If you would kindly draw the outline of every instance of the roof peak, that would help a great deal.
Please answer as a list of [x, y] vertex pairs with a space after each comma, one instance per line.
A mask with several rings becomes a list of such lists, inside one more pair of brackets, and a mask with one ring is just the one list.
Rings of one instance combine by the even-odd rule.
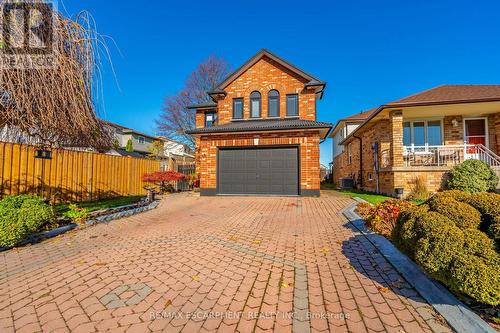
[[242, 65], [223, 79], [213, 91], [219, 91], [223, 90], [232, 82], [249, 68], [252, 66], [265, 56], [278, 63], [291, 71], [308, 80], [309, 82], [306, 84], [321, 85], [325, 85], [325, 83], [314, 76], [300, 69], [296, 66], [292, 64], [265, 48], [262, 48], [254, 55]]

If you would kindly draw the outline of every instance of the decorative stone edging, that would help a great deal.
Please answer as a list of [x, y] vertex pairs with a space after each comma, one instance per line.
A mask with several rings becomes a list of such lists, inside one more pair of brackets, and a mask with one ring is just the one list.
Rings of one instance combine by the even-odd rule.
[[[86, 221], [85, 224], [88, 226], [100, 223], [107, 222], [118, 219], [134, 215], [143, 212], [154, 209], [159, 205], [160, 201], [155, 201], [148, 205], [111, 214], [98, 217], [98, 218]], [[81, 229], [83, 226], [73, 223], [67, 225], [59, 227], [49, 231], [46, 231], [34, 234], [30, 236], [25, 240], [15, 247], [18, 247], [26, 245], [30, 243], [36, 243], [42, 240], [55, 237], [74, 229]], [[0, 252], [6, 251], [14, 247], [0, 247]]]
[[107, 215], [104, 215], [91, 220], [84, 222], [88, 225], [92, 225], [109, 221], [126, 217], [140, 213], [149, 210], [156, 208], [159, 204], [159, 201], [155, 201], [151, 203], [151, 204], [133, 209], [123, 211]]
[[[480, 317], [461, 302], [442, 285], [430, 279], [414, 262], [401, 252], [385, 237], [371, 231], [366, 227], [365, 222], [355, 211], [357, 204], [353, 204], [342, 211], [342, 213], [359, 232], [368, 239], [391, 264], [420, 294], [435, 310], [443, 316], [448, 323], [456, 332], [463, 333], [475, 332], [476, 333], [494, 333], [497, 332]], [[359, 198], [353, 198], [359, 202], [367, 202]]]

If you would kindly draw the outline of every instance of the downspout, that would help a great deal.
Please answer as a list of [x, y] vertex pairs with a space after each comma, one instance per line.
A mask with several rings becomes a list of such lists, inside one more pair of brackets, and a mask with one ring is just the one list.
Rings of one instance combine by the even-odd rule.
[[360, 185], [360, 189], [362, 189], [363, 185], [363, 156], [362, 152], [363, 144], [362, 138], [355, 135], [352, 136], [357, 139], [358, 139], [360, 143], [359, 152], [359, 160], [360, 166], [359, 164], [360, 175], [360, 179], [359, 183]]
[[376, 193], [379, 194], [380, 192], [380, 186], [379, 167], [379, 153], [378, 155], [379, 147], [379, 143], [377, 142], [373, 144], [372, 148], [374, 152], [374, 166], [376, 174]]

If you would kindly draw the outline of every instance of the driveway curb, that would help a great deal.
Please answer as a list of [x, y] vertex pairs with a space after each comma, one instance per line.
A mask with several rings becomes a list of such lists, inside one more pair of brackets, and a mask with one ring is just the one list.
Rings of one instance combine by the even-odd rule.
[[[402, 276], [406, 279], [435, 310], [440, 313], [454, 330], [460, 333], [467, 333], [471, 332], [482, 333], [495, 333], [497, 332], [481, 318], [461, 302], [442, 285], [432, 280], [411, 260], [397, 249], [389, 240], [382, 236], [371, 231], [366, 227], [365, 222], [355, 211], [357, 204], [353, 204], [343, 210], [342, 213], [359, 232], [368, 239]], [[359, 202], [365, 202], [364, 200], [357, 198], [353, 198]]]

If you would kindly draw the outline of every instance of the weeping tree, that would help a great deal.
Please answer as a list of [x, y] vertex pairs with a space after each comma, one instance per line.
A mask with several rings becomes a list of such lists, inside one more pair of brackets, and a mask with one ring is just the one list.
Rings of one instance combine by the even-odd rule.
[[[0, 127], [7, 128], [10, 137], [29, 138], [31, 142], [47, 147], [90, 147], [98, 149], [105, 149], [112, 146], [113, 140], [111, 131], [105, 127], [97, 117], [97, 103], [100, 87], [100, 74], [101, 58], [108, 57], [109, 53], [103, 37], [96, 32], [95, 23], [88, 12], [82, 11], [72, 19], [65, 16], [42, 1], [35, 0], [30, 4], [25, 4], [36, 16], [30, 18], [30, 30], [42, 41], [49, 41], [52, 45], [50, 57], [52, 57], [51, 66], [27, 66], [23, 68], [16, 66], [3, 66], [0, 70]], [[25, 31], [22, 11], [20, 15], [9, 15], [2, 18], [2, 22], [8, 22], [10, 41], [20, 38]], [[0, 40], [0, 52], [2, 56], [23, 57], [22, 49], [9, 46], [6, 40]], [[0, 1], [0, 8], [9, 3]], [[23, 6], [22, 2], [17, 2], [16, 6]], [[51, 17], [49, 21], [42, 18]]]

